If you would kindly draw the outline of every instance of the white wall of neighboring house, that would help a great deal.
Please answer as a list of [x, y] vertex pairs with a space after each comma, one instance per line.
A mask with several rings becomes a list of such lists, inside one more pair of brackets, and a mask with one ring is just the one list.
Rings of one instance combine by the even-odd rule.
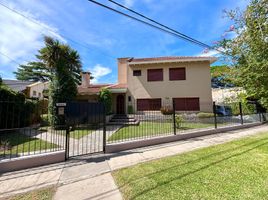
[[213, 88], [212, 91], [212, 97], [213, 101], [215, 101], [217, 103], [223, 103], [225, 100], [230, 99], [235, 99], [237, 98], [239, 94], [244, 93], [245, 93], [245, 90], [243, 88], [239, 87], [234, 87], [236, 88]]
[[49, 85], [49, 82], [37, 82], [35, 83], [34, 83], [30, 85], [27, 87], [29, 91], [29, 97], [32, 98], [37, 98], [42, 99], [44, 98], [43, 93], [43, 91], [48, 89]]

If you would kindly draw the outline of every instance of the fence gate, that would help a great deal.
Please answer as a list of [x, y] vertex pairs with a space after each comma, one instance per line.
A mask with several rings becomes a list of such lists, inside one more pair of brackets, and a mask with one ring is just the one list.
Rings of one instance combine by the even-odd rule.
[[106, 121], [105, 114], [105, 108], [103, 104], [98, 102], [94, 103], [82, 102], [69, 102], [66, 106], [66, 112], [65, 114], [67, 127], [66, 134], [66, 157], [72, 157], [80, 155], [91, 154], [100, 152], [104, 152], [106, 140], [105, 135], [105, 125]]

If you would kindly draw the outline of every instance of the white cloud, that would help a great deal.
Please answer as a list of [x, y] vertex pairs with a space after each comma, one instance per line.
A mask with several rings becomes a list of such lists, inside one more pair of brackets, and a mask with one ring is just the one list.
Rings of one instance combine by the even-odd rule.
[[218, 48], [219, 51], [212, 49], [214, 50], [208, 50], [207, 52], [203, 51], [200, 53], [195, 56], [206, 57], [213, 56], [218, 57], [222, 54], [220, 53], [226, 51], [221, 47]]
[[[19, 9], [17, 5], [9, 2], [4, 4], [13, 9], [34, 20], [37, 23], [35, 23], [23, 17], [4, 7], [0, 6], [0, 25], [0, 51], [14, 60], [20, 63], [31, 60], [35, 59], [35, 55], [38, 49], [43, 46], [43, 35], [49, 35], [62, 41], [67, 42], [57, 33], [57, 29], [37, 19], [37, 17], [31, 13]], [[9, 59], [3, 56], [0, 56], [0, 70], [12, 72], [18, 67]], [[47, 29], [53, 30], [55, 33], [50, 32]], [[37, 24], [38, 22], [41, 26]], [[8, 68], [4, 66], [8, 66]]]
[[103, 65], [98, 64], [94, 66], [92, 70], [89, 69], [89, 71], [93, 74], [91, 75], [95, 78], [90, 82], [94, 83], [98, 83], [100, 78], [107, 75], [111, 73], [113, 71], [110, 68], [102, 66]]
[[134, 4], [134, 0], [124, 0], [124, 4], [123, 2], [124, 6], [128, 7], [132, 7]]
[[210, 51], [206, 53], [204, 52], [197, 54], [196, 56], [204, 57], [215, 56], [216, 56], [220, 53], [218, 51], [214, 50], [210, 50]]

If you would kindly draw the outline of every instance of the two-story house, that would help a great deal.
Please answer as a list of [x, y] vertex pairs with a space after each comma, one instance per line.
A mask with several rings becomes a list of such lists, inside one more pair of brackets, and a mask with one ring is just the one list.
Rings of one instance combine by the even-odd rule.
[[160, 110], [161, 107], [170, 104], [174, 101], [176, 111], [188, 111], [197, 112], [201, 111], [206, 112], [212, 112], [213, 105], [212, 100], [210, 69], [210, 64], [218, 60], [214, 57], [177, 57], [138, 58], [118, 58], [118, 84], [90, 84], [90, 74], [86, 72], [82, 74], [82, 85], [78, 87], [79, 97], [80, 100], [93, 101], [97, 101], [98, 94], [101, 88], [104, 87], [108, 88], [112, 94], [112, 112], [119, 114], [126, 113], [129, 106], [134, 106], [134, 110], [140, 111], [153, 110]]

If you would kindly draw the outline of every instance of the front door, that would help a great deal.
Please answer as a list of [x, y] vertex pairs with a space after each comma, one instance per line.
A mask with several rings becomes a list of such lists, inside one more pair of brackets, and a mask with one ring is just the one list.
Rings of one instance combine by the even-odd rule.
[[124, 95], [118, 95], [117, 98], [117, 102], [116, 106], [117, 104], [116, 108], [117, 114], [125, 114], [125, 108]]

